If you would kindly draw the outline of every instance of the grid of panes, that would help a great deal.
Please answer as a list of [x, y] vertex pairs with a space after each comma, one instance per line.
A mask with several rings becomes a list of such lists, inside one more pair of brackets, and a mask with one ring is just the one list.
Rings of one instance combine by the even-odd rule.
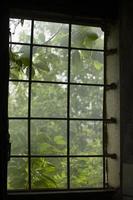
[[103, 138], [103, 123], [104, 87], [105, 83], [104, 76], [104, 34], [99, 27], [50, 22], [16, 19], [10, 18], [10, 40], [9, 44], [10, 60], [9, 97], [9, 128], [12, 146], [11, 151], [11, 158], [8, 169], [8, 189], [31, 190], [41, 189], [45, 190], [50, 189], [72, 189], [105, 188], [105, 160]]

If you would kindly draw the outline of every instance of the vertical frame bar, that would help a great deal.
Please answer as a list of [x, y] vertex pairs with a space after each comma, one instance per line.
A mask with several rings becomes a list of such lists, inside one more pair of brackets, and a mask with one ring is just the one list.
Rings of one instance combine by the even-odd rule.
[[106, 56], [107, 42], [107, 38], [105, 24], [103, 28], [104, 34], [104, 86], [103, 90], [104, 88], [103, 95], [103, 118], [104, 119], [105, 119], [105, 121], [104, 120], [103, 120], [103, 184], [103, 188], [106, 188], [107, 187], [106, 183], [107, 185], [106, 180], [106, 170], [107, 172], [106, 165], [107, 167], [106, 162], [107, 146], [107, 125], [106, 121], [107, 116], [106, 109], [106, 86], [107, 82], [106, 71], [107, 70], [106, 67], [107, 63], [106, 60]]
[[31, 33], [30, 48], [30, 59], [29, 74], [29, 83], [28, 98], [28, 170], [29, 174], [28, 179], [29, 187], [29, 191], [31, 191], [31, 125], [30, 121], [31, 115], [31, 87], [32, 71], [32, 59], [33, 47], [32, 43], [33, 45], [33, 36], [34, 22], [35, 21], [31, 20]]
[[69, 24], [69, 36], [68, 51], [68, 78], [67, 93], [67, 188], [69, 191], [70, 187], [70, 156], [69, 158], [70, 154], [70, 76], [71, 60], [71, 24]]

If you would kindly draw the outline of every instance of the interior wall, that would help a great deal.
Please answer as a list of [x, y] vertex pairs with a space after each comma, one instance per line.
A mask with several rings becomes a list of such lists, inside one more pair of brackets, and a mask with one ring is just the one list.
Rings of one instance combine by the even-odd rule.
[[120, 17], [120, 64], [121, 68], [120, 72], [121, 80], [121, 143], [122, 163], [122, 188], [123, 200], [133, 200], [133, 88], [133, 36], [133, 2], [129, 0], [123, 0], [121, 8]]
[[115, 52], [107, 54], [106, 59], [107, 67], [106, 74], [107, 80], [107, 84], [111, 84], [114, 83], [116, 84], [116, 88], [107, 90], [106, 94], [107, 110], [107, 118], [111, 118], [112, 117], [116, 119], [116, 123], [111, 123], [107, 125], [107, 144], [108, 142], [107, 148], [107, 152], [110, 154], [116, 154], [116, 158], [115, 159], [111, 158], [108, 158], [108, 180], [109, 186], [115, 188], [119, 189], [120, 187], [120, 87], [119, 66], [119, 25], [118, 27], [119, 21], [116, 21], [115, 23], [108, 25], [107, 47], [107, 51], [115, 50], [113, 51]]

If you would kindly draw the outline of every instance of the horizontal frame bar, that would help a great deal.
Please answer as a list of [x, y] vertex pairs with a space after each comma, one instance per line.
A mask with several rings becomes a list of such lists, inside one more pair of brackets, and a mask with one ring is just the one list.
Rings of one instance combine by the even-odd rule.
[[8, 117], [9, 120], [68, 120], [75, 121], [73, 120], [78, 121], [78, 120], [81, 121], [99, 121], [109, 123], [116, 123], [117, 121], [115, 120], [117, 119], [112, 117], [107, 119], [98, 118], [100, 119], [94, 118], [54, 118], [40, 117], [29, 117], [31, 118], [25, 117]]
[[30, 158], [28, 157], [33, 158], [69, 158], [67, 157], [72, 158], [99, 158], [97, 157], [102, 158], [104, 157], [109, 158], [116, 159], [116, 154], [112, 154], [100, 155], [68, 155], [70, 156], [66, 155], [34, 155], [30, 154], [32, 155], [11, 155], [10, 158]]
[[105, 50], [103, 49], [92, 49], [88, 48], [76, 47], [62, 46], [52, 45], [38, 44], [34, 43], [36, 44], [32, 43], [34, 44], [29, 43], [15, 42], [9, 42], [9, 44], [16, 45], [21, 45], [32, 46], [33, 48], [36, 47], [42, 47], [46, 48], [44, 47], [50, 48], [54, 48], [65, 49], [69, 49], [70, 51], [73, 50], [79, 50], [92, 51], [101, 52], [105, 52]]
[[100, 87], [105, 87], [106, 90], [114, 89], [118, 88], [117, 87], [116, 83], [106, 84], [106, 85], [98, 83], [97, 84], [95, 83], [84, 83], [68, 82], [59, 82], [51, 81], [35, 80], [30, 80], [30, 82], [27, 78], [27, 80], [11, 79], [9, 79], [9, 82], [15, 82], [30, 83], [28, 82], [33, 83], [48, 84], [53, 84], [68, 85], [68, 84], [71, 85], [85, 86]]

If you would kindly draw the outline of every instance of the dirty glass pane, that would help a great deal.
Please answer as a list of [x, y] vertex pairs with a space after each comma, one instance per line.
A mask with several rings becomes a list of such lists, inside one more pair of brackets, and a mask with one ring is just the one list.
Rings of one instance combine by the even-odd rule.
[[70, 151], [71, 155], [97, 155], [95, 154], [101, 155], [103, 150], [102, 139], [102, 126], [103, 126], [102, 122], [97, 122], [83, 121], [75, 120], [77, 121], [72, 120], [74, 121], [70, 121]]
[[8, 189], [12, 190], [19, 189], [28, 189], [28, 162], [27, 158], [11, 158], [11, 159], [8, 164], [8, 182], [7, 180]]
[[31, 31], [31, 20], [26, 20], [20, 19], [10, 18], [10, 32], [11, 34], [9, 38], [10, 40], [10, 42], [17, 42], [26, 43], [30, 43]]
[[31, 123], [31, 152], [32, 154], [45, 155], [62, 155], [67, 153], [67, 121], [61, 120], [62, 121], [56, 120], [32, 120]]
[[64, 46], [68, 46], [68, 38], [69, 28], [68, 24], [57, 23], [53, 22], [49, 22], [35, 21], [34, 24], [34, 43], [38, 44], [49, 45]]
[[82, 118], [102, 118], [103, 106], [103, 89], [102, 87], [88, 86], [78, 86], [80, 85], [75, 86], [71, 85], [70, 90], [70, 115], [71, 117]]
[[11, 145], [11, 155], [23, 155], [28, 153], [28, 124], [27, 120], [9, 120], [9, 129]]
[[29, 78], [29, 74], [30, 60], [30, 47], [26, 45], [10, 45], [9, 49], [10, 63], [10, 79], [19, 79], [24, 80]]
[[104, 47], [104, 32], [100, 29], [102, 28], [97, 27], [93, 27], [80, 25], [72, 25], [72, 29], [71, 44], [72, 47], [84, 48], [95, 49], [103, 49]]
[[100, 52], [80, 50], [72, 50], [71, 53], [71, 80], [72, 82], [81, 83], [88, 83], [99, 84], [103, 84], [104, 80], [104, 72], [103, 61], [104, 63], [103, 57], [103, 53]]
[[32, 78], [35, 80], [54, 81], [60, 81], [62, 82], [67, 81], [67, 77], [68, 59], [68, 50], [64, 49], [56, 48], [51, 48], [37, 47], [37, 46], [33, 48], [33, 55], [32, 74]]
[[32, 83], [32, 87], [31, 94], [32, 95], [31, 102], [31, 116], [34, 117], [66, 117], [67, 109], [67, 94], [66, 85], [56, 84], [48, 84]]
[[9, 96], [8, 111], [9, 117], [27, 117], [28, 113], [28, 83], [16, 82], [9, 82]]
[[67, 171], [66, 158], [32, 158], [31, 163], [31, 173], [32, 189], [66, 189], [67, 185]]
[[101, 158], [71, 158], [70, 163], [70, 184], [71, 188], [92, 188], [103, 187], [103, 159]]

